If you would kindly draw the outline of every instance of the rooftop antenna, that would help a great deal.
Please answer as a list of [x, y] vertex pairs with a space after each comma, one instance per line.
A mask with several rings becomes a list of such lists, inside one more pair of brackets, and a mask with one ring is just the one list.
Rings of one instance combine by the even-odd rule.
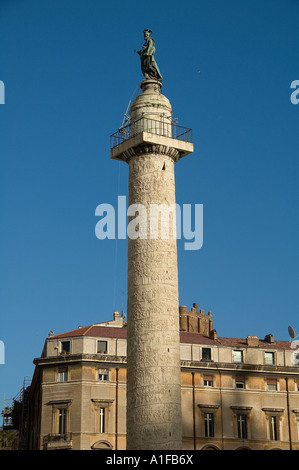
[[131, 119], [128, 113], [130, 106], [132, 100], [130, 100], [125, 113], [124, 116], [122, 123], [121, 127], [120, 125], [120, 129], [121, 129], [127, 125], [130, 124], [131, 120]]
[[[133, 93], [128, 105], [123, 119], [122, 124], [119, 129], [121, 129], [127, 125], [131, 123], [131, 119], [129, 113], [130, 106], [132, 101], [132, 99], [135, 94], [137, 87], [136, 87]], [[140, 84], [139, 87], [138, 92], [140, 89]]]
[[122, 297], [122, 305], [121, 316], [122, 316], [125, 321], [126, 319], [126, 314], [124, 312], [123, 308], [123, 304], [124, 292], [121, 293]]
[[123, 301], [124, 293], [122, 290], [121, 294], [122, 298], [122, 305], [121, 316], [123, 316], [123, 312], [124, 314], [123, 309]]

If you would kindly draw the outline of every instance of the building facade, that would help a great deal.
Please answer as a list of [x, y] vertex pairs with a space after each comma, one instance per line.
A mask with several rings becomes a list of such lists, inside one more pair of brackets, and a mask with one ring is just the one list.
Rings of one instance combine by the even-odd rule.
[[[289, 341], [276, 341], [270, 333], [262, 340], [252, 335], [244, 339], [219, 337], [213, 326], [212, 314], [199, 310], [196, 303], [190, 311], [184, 306], [180, 307], [181, 398], [182, 442], [182, 450], [236, 450], [241, 449], [264, 450], [278, 449], [287, 450], [299, 450], [299, 369], [294, 360], [295, 350]], [[35, 370], [30, 389], [29, 404], [28, 448], [33, 450], [42, 449], [98, 450], [103, 449], [121, 450], [126, 449], [127, 324], [118, 312], [114, 312], [114, 317], [112, 321], [92, 325], [57, 335], [50, 333], [46, 340], [41, 357], [34, 360]]]

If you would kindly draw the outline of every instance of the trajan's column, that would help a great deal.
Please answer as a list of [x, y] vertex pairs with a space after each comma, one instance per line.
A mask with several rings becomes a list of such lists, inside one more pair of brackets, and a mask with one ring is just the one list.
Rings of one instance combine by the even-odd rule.
[[129, 166], [128, 280], [127, 319], [127, 449], [146, 449], [151, 450], [168, 449], [181, 450], [182, 443], [181, 412], [180, 355], [178, 282], [177, 261], [177, 250], [175, 228], [175, 188], [174, 165], [182, 157], [192, 152], [191, 130], [179, 127], [172, 123], [172, 110], [169, 100], [161, 93], [162, 77], [154, 57], [155, 43], [150, 30], [144, 30], [145, 42], [141, 51], [136, 51], [140, 55], [142, 72], [145, 78], [140, 83], [141, 92], [133, 102], [130, 109], [130, 123], [112, 135], [111, 158], [125, 161]]

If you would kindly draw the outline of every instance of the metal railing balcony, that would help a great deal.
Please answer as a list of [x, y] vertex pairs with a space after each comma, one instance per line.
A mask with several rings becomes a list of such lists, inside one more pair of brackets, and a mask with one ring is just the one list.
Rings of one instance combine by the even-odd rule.
[[146, 132], [187, 142], [192, 143], [192, 129], [183, 127], [178, 125], [174, 122], [166, 121], [167, 120], [162, 121], [156, 120], [142, 116], [138, 119], [118, 129], [119, 130], [110, 136], [110, 143], [111, 149], [119, 145], [125, 141], [137, 135], [142, 132]]

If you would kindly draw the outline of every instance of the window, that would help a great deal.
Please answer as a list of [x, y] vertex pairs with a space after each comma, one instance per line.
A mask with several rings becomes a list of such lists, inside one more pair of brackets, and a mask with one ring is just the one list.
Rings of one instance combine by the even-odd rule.
[[58, 411], [58, 434], [65, 434], [66, 432], [66, 409], [64, 408], [59, 408]]
[[235, 405], [230, 407], [233, 410], [234, 414], [234, 425], [235, 435], [240, 439], [249, 439], [250, 437], [250, 414], [252, 411], [252, 407], [250, 406], [241, 406]]
[[204, 426], [205, 432], [205, 437], [214, 437], [214, 414], [209, 412], [205, 412], [207, 413], [204, 413], [204, 422], [205, 428]]
[[279, 434], [278, 417], [274, 415], [275, 416], [270, 416], [270, 439], [273, 440], [279, 440]]
[[100, 426], [99, 432], [101, 433], [105, 433], [106, 426], [105, 425], [105, 419], [106, 409], [105, 407], [101, 407], [99, 411], [99, 428]]
[[66, 367], [62, 367], [64, 368], [58, 368], [58, 382], [66, 382], [68, 379], [68, 368]]
[[204, 386], [211, 387], [213, 387], [213, 376], [211, 376], [205, 375], [203, 378], [204, 382]]
[[70, 341], [62, 341], [61, 344], [61, 353], [70, 353]]
[[265, 364], [273, 364], [275, 363], [274, 358], [274, 352], [265, 352]]
[[297, 442], [299, 439], [298, 440], [299, 435], [299, 410], [297, 409], [293, 409], [295, 410], [292, 410], [295, 415], [296, 419], [297, 437]]
[[243, 376], [236, 376], [235, 379], [235, 384], [236, 388], [240, 389], [244, 389], [245, 387], [245, 377]]
[[241, 439], [247, 439], [247, 415], [245, 414], [240, 414], [237, 416], [238, 434], [238, 438]]
[[211, 360], [211, 348], [202, 348], [202, 360], [205, 361]]
[[50, 442], [60, 441], [62, 440], [66, 441], [70, 438], [69, 429], [70, 431], [69, 424], [69, 407], [72, 401], [71, 399], [62, 399], [60, 400], [55, 400], [47, 402], [46, 405], [50, 406], [51, 408], [52, 421], [51, 428], [51, 433], [49, 436]]
[[243, 362], [243, 351], [241, 350], [234, 350], [233, 353], [233, 361], [236, 362]]
[[203, 404], [198, 404], [200, 411], [200, 435], [207, 438], [213, 438], [217, 432], [217, 410], [219, 409], [219, 405]]
[[112, 404], [114, 400], [112, 399], [95, 399], [91, 399], [93, 405], [94, 419], [92, 420], [93, 424], [93, 432], [98, 433], [108, 433], [109, 429], [109, 411]]
[[281, 440], [280, 419], [281, 421], [284, 411], [284, 409], [280, 408], [262, 408], [266, 415], [266, 418], [268, 422], [268, 438], [271, 440]]
[[298, 351], [294, 351], [293, 355], [293, 359], [291, 360], [293, 360], [293, 364], [295, 365], [299, 365], [299, 356]]
[[269, 391], [276, 391], [277, 389], [277, 380], [275, 379], [267, 379], [267, 387]]
[[109, 380], [109, 373], [108, 369], [98, 369], [98, 380], [101, 381], [105, 381]]
[[107, 341], [97, 341], [97, 353], [99, 353], [106, 354], [107, 352]]

